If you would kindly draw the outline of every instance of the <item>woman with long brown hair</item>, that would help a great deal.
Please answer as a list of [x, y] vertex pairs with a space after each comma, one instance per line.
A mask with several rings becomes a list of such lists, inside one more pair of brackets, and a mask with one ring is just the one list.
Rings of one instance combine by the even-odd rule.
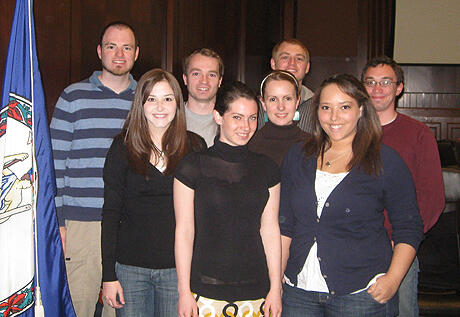
[[[285, 279], [283, 298], [283, 317], [301, 316], [327, 317], [348, 316], [360, 317], [394, 316], [398, 313], [394, 296], [415, 255], [418, 246], [423, 236], [423, 228], [418, 211], [415, 190], [409, 170], [397, 153], [381, 143], [381, 130], [379, 121], [365, 88], [354, 76], [342, 74], [334, 76], [324, 81], [316, 93], [312, 104], [314, 114], [310, 123], [314, 134], [302, 145], [295, 145], [287, 154], [283, 163], [280, 208], [280, 225], [282, 237], [282, 261]], [[395, 230], [393, 234], [394, 250], [384, 227], [384, 209], [386, 209]]]
[[104, 200], [102, 226], [103, 293], [108, 303], [116, 309], [117, 316], [176, 316], [177, 292], [177, 277], [174, 258], [174, 229], [175, 225], [172, 193], [173, 173], [179, 161], [189, 152], [202, 149], [205, 145], [204, 140], [198, 136], [186, 130], [183, 98], [179, 84], [172, 74], [162, 69], [153, 69], [143, 75], [138, 83], [132, 105], [121, 134], [115, 138], [106, 158], [103, 177], [104, 181]]

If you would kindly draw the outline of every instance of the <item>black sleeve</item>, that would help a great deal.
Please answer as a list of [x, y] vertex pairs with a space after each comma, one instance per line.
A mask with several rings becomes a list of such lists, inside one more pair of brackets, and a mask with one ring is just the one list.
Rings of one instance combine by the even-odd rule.
[[178, 166], [175, 171], [174, 176], [175, 178], [188, 187], [192, 189], [195, 189], [197, 181], [199, 177], [200, 155], [198, 152], [192, 152], [185, 157], [179, 162]]
[[115, 269], [116, 253], [119, 225], [121, 219], [123, 208], [125, 182], [127, 173], [129, 168], [126, 151], [121, 137], [117, 137], [113, 142], [107, 154], [103, 170], [104, 190], [104, 203], [102, 213], [102, 224], [101, 243], [103, 274], [103, 281], [113, 281], [117, 280]]

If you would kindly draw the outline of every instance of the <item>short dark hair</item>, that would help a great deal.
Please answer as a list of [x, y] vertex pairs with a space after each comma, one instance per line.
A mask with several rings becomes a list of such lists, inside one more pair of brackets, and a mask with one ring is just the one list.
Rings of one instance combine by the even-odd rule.
[[105, 26], [102, 31], [100, 35], [100, 38], [99, 43], [101, 46], [103, 45], [102, 40], [103, 42], [103, 38], [106, 32], [110, 27], [123, 28], [127, 28], [131, 30], [134, 36], [135, 40], [135, 46], [138, 47], [139, 45], [136, 36], [135, 31], [133, 27], [127, 23], [122, 21], [113, 21]]
[[397, 84], [403, 83], [404, 85], [404, 73], [402, 69], [397, 63], [397, 62], [385, 55], [381, 55], [373, 58], [368, 61], [364, 67], [361, 74], [361, 81], [364, 81], [364, 78], [365, 74], [369, 67], [376, 67], [380, 65], [387, 65], [391, 67], [395, 73], [397, 80]]
[[300, 46], [304, 51], [306, 56], [306, 61], [309, 62], [310, 60], [310, 55], [308, 50], [306, 46], [300, 41], [294, 38], [290, 38], [292, 39], [285, 39], [279, 42], [273, 47], [272, 52], [272, 58], [275, 59], [280, 47], [283, 43], [286, 43]]
[[250, 87], [243, 83], [239, 81], [235, 81], [224, 84], [218, 91], [216, 97], [216, 101], [214, 109], [222, 116], [228, 111], [230, 104], [239, 98], [245, 98], [250, 100], [254, 100], [257, 105], [257, 99], [256, 95]]
[[198, 54], [208, 57], [214, 58], [217, 59], [219, 66], [219, 74], [221, 78], [223, 77], [224, 73], [224, 64], [223, 60], [218, 53], [211, 49], [207, 48], [202, 48], [194, 51], [184, 59], [183, 64], [183, 72], [186, 76], [187, 75], [189, 64], [192, 57]]

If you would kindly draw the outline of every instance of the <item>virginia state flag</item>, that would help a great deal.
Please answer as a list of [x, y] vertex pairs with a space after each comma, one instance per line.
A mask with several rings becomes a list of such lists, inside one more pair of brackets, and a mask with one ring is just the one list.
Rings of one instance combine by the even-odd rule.
[[48, 125], [36, 51], [32, 0], [17, 0], [10, 38], [3, 85], [0, 115], [0, 163], [2, 167], [0, 210], [0, 317], [21, 316], [75, 316], [69, 292], [55, 210], [54, 198], [56, 189]]

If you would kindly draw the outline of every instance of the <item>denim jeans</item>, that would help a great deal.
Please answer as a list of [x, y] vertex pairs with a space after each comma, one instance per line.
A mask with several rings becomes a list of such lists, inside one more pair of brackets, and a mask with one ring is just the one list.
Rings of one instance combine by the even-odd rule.
[[418, 296], [418, 282], [419, 262], [416, 256], [406, 275], [401, 284], [398, 292], [399, 294], [399, 317], [419, 317]]
[[284, 284], [283, 287], [283, 317], [352, 317], [394, 317], [397, 313], [397, 296], [394, 296], [390, 301], [385, 304], [381, 304], [375, 301], [370, 294], [365, 291], [356, 294], [338, 295], [333, 295], [325, 293], [307, 291]]
[[116, 263], [115, 269], [118, 279], [122, 286], [125, 302], [123, 308], [116, 310], [116, 317], [144, 317], [148, 316], [155, 317], [177, 317], [177, 303], [178, 299], [177, 284], [177, 276], [175, 268], [165, 269], [151, 269], [127, 265]]

